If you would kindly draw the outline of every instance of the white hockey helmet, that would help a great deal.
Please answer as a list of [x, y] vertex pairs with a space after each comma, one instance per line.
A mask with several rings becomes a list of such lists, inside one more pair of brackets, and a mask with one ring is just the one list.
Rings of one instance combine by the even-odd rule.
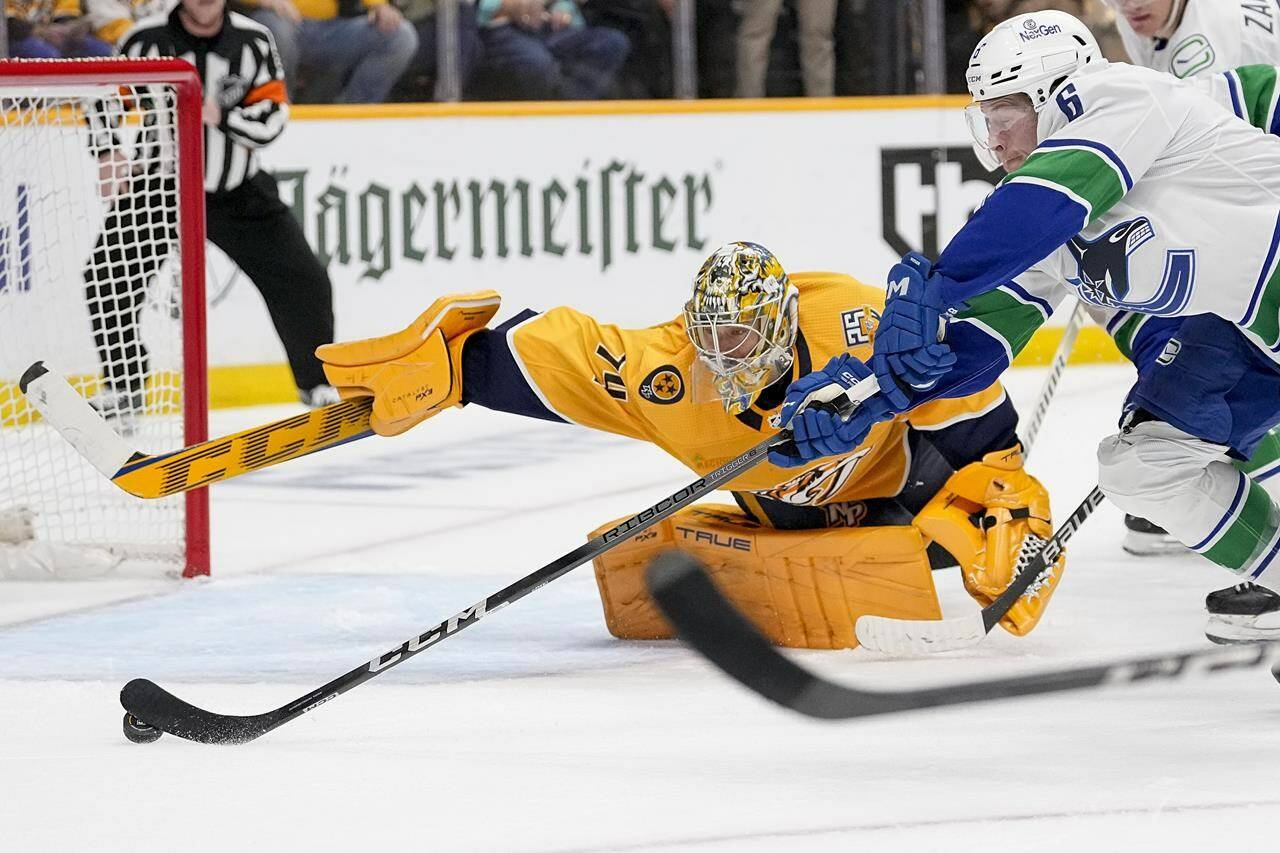
[[1019, 15], [1003, 21], [982, 39], [972, 53], [966, 74], [967, 87], [975, 102], [966, 112], [978, 157], [989, 170], [999, 166], [999, 160], [989, 148], [989, 129], [978, 104], [1018, 93], [1027, 95], [1037, 115], [1057, 88], [1068, 78], [1090, 64], [1101, 62], [1102, 56], [1094, 36], [1083, 22], [1065, 12], [1048, 10], [1041, 12]]

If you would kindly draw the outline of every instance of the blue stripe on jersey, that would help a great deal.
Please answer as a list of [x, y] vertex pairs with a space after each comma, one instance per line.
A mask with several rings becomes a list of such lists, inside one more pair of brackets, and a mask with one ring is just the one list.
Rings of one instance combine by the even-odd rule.
[[1280, 549], [1280, 539], [1278, 539], [1271, 549], [1264, 561], [1249, 575], [1255, 580], [1259, 578], [1270, 566]]
[[476, 404], [486, 408], [549, 421], [567, 422], [544, 405], [525, 379], [507, 344], [507, 332], [513, 327], [535, 315], [533, 311], [526, 309], [495, 329], [484, 329], [470, 336], [464, 344], [462, 359], [463, 402]]
[[1236, 116], [1247, 121], [1247, 118], [1242, 105], [1242, 93], [1240, 89], [1240, 82], [1234, 71], [1228, 71], [1223, 74], [1227, 81], [1228, 89], [1231, 99], [1233, 111]]
[[1273, 232], [1267, 255], [1261, 270], [1244, 316], [1237, 325], [1247, 326], [1253, 318], [1258, 301], [1272, 272], [1272, 266], [1280, 239], [1280, 216], [1278, 216]]
[[1248, 475], [1256, 482], [1263, 482], [1280, 473], [1280, 460], [1269, 465]]
[[1202, 551], [1214, 538], [1228, 521], [1233, 518], [1238, 507], [1247, 490], [1247, 486], [1250, 481], [1247, 476], [1240, 474], [1240, 480], [1234, 497], [1227, 511], [1207, 536], [1197, 544], [1190, 546], [1193, 551]]
[[1133, 181], [1127, 167], [1113, 150], [1104, 144], [1084, 139], [1049, 139], [1039, 144], [1038, 148], [1073, 147], [1084, 147], [1100, 153], [1118, 169], [1122, 177], [1126, 193], [1133, 188]]
[[998, 186], [942, 252], [934, 269], [942, 278], [941, 291], [944, 304], [955, 307], [969, 297], [989, 291], [1013, 279], [1060, 247], [1081, 230], [1088, 212], [1084, 206], [1065, 192], [1045, 185], [1014, 181]]
[[1105, 325], [1105, 329], [1109, 335], [1113, 335], [1120, 324], [1131, 316], [1131, 312], [1124, 311], [1120, 311], [1115, 313]]
[[983, 414], [970, 416], [937, 430], [922, 430], [929, 444], [938, 451], [951, 467], [957, 470], [989, 453], [1006, 449], [1012, 446], [1017, 439], [1018, 414], [1007, 394], [994, 408]]
[[1012, 280], [1005, 283], [1004, 287], [1014, 293], [1024, 301], [1036, 306], [1045, 314], [1046, 318], [1053, 313], [1053, 305], [1046, 300], [1040, 297], [1035, 296], [1016, 283], [1017, 282]]

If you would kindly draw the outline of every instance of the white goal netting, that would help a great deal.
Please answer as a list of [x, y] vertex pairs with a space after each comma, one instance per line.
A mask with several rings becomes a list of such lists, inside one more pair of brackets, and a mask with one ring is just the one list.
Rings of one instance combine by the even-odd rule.
[[187, 515], [183, 496], [145, 502], [129, 496], [96, 471], [32, 411], [17, 387], [20, 376], [40, 359], [64, 374], [132, 445], [149, 454], [183, 447], [184, 333], [181, 264], [183, 251], [200, 251], [180, 240], [176, 134], [177, 96], [173, 85], [62, 84], [11, 86], [0, 73], [0, 578], [84, 577], [109, 573], [181, 572], [188, 568]]

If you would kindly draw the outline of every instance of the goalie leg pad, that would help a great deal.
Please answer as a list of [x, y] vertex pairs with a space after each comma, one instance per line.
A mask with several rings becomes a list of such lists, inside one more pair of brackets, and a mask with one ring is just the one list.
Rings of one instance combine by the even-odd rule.
[[[594, 567], [607, 625], [612, 635], [624, 639], [665, 639], [676, 635], [653, 602], [644, 580], [644, 571], [656, 554], [673, 549], [688, 551], [706, 564], [716, 586], [775, 644], [795, 648], [833, 649], [857, 647], [854, 625], [859, 616], [869, 614], [908, 619], [942, 618], [922, 535], [911, 526], [778, 530], [760, 525], [729, 505], [701, 504], [678, 513], [595, 559]], [[617, 524], [616, 520], [592, 533], [593, 537]]]
[[493, 290], [440, 297], [406, 329], [385, 336], [320, 346], [316, 353], [323, 363], [326, 376], [344, 398], [374, 396], [371, 425], [380, 436], [398, 435], [442, 410], [460, 404], [462, 395], [462, 347], [469, 335], [485, 327], [500, 305], [500, 296]]
[[[1020, 446], [992, 453], [954, 473], [912, 523], [951, 554], [961, 566], [963, 584], [970, 595], [984, 607], [992, 603], [1051, 537], [1053, 532], [1048, 493], [1041, 483], [1024, 470]], [[1065, 563], [1065, 551], [1039, 580], [1032, 584], [1001, 620], [1000, 625], [1014, 635], [1023, 636], [1036, 626], [1061, 578]]]

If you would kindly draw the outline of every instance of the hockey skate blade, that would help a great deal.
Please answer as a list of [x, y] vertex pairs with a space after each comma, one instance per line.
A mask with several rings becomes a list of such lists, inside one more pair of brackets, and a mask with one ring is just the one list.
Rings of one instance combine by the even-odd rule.
[[966, 616], [940, 620], [902, 620], [864, 614], [855, 622], [855, 634], [861, 646], [870, 650], [896, 656], [915, 654], [931, 654], [968, 648], [979, 644], [987, 636], [981, 612], [976, 612]]
[[198, 708], [180, 699], [149, 680], [140, 678], [131, 680], [121, 690], [120, 699], [122, 707], [140, 721], [173, 735], [196, 742], [214, 744], [241, 744], [253, 740], [269, 730], [271, 713], [246, 717], [222, 715]]
[[26, 370], [19, 382], [19, 387], [29, 402], [60, 435], [101, 473], [108, 477], [114, 476], [136, 453], [124, 439], [120, 437], [70, 384], [63, 375], [52, 369], [44, 361], [37, 361]]

